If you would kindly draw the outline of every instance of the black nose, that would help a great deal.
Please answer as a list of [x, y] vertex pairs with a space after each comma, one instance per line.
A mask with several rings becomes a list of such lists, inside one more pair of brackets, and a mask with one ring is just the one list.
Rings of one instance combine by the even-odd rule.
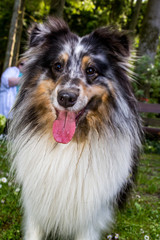
[[78, 96], [79, 95], [73, 92], [69, 92], [62, 90], [58, 93], [58, 97], [57, 100], [58, 98], [58, 103], [62, 106], [66, 108], [71, 107], [76, 103]]

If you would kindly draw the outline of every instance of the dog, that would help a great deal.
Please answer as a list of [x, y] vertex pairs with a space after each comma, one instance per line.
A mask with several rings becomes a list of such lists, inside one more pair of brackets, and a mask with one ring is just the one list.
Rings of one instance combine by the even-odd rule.
[[28, 49], [24, 55], [26, 63], [20, 91], [13, 109], [13, 119], [10, 126], [9, 135], [9, 141], [12, 163], [11, 168], [15, 175], [16, 180], [22, 188], [22, 204], [24, 211], [24, 240], [41, 240], [51, 235], [53, 237], [57, 236], [63, 239], [86, 240], [100, 240], [102, 232], [108, 232], [113, 223], [115, 209], [123, 204], [134, 181], [141, 145], [141, 122], [137, 112], [136, 101], [132, 91], [128, 62], [131, 54], [130, 42], [126, 33], [107, 27], [102, 27], [83, 37], [78, 36], [71, 32], [67, 24], [62, 20], [49, 17], [46, 22], [33, 25], [29, 32], [29, 44]]

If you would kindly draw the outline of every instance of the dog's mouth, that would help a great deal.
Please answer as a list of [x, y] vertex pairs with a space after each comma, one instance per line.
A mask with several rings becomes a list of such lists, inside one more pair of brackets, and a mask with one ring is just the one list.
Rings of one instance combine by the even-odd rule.
[[54, 122], [53, 125], [53, 136], [56, 142], [65, 144], [69, 143], [72, 139], [76, 130], [76, 127], [81, 118], [83, 117], [86, 112], [86, 108], [84, 108], [78, 112], [66, 111], [62, 111], [56, 110], [57, 118]]

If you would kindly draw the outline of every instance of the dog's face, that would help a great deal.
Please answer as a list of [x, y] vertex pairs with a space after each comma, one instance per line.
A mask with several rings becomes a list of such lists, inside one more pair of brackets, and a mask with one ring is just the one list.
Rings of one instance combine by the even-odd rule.
[[26, 105], [26, 113], [23, 121], [26, 125], [30, 123], [31, 128], [40, 129], [44, 131], [52, 131], [56, 141], [62, 143], [68, 143], [74, 137], [85, 138], [90, 128], [96, 128], [97, 132], [102, 130], [104, 124], [112, 124], [111, 115], [112, 109], [116, 107], [116, 103], [120, 90], [125, 101], [130, 91], [128, 78], [126, 73], [125, 62], [129, 55], [129, 45], [127, 37], [123, 34], [114, 31], [108, 28], [101, 28], [88, 35], [81, 38], [71, 32], [66, 24], [62, 21], [54, 19], [50, 19], [47, 23], [34, 26], [30, 32], [30, 47], [26, 55], [28, 60], [24, 76], [24, 83], [23, 83], [17, 105], [26, 99], [31, 104]]

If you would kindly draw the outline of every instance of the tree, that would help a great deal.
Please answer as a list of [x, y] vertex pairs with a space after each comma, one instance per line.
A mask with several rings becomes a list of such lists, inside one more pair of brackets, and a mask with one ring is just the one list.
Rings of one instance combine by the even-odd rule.
[[66, 0], [51, 0], [50, 6], [50, 10], [49, 14], [54, 16], [56, 17], [63, 18], [63, 12], [65, 1]]
[[18, 19], [17, 33], [16, 36], [16, 42], [13, 55], [13, 63], [16, 63], [18, 59], [19, 55], [20, 46], [21, 42], [21, 37], [23, 25], [24, 13], [24, 0], [21, 3], [19, 14]]
[[[133, 7], [133, 10], [130, 23], [129, 25], [129, 29], [132, 31], [136, 31], [135, 30], [137, 23], [141, 7], [142, 0], [137, 0], [136, 3], [135, 7]], [[133, 5], [133, 0], [132, 3]]]
[[21, 36], [23, 20], [24, 12], [24, 1], [26, 0], [15, 0], [14, 4], [12, 17], [10, 27], [8, 41], [4, 64], [3, 69], [5, 70], [6, 68], [16, 64], [18, 57], [20, 45]]
[[147, 6], [146, 12], [141, 32], [140, 37], [139, 51], [140, 55], [148, 55], [150, 58], [152, 63], [154, 60], [156, 53], [157, 48], [159, 40], [160, 30], [160, 0], [149, 0]]

